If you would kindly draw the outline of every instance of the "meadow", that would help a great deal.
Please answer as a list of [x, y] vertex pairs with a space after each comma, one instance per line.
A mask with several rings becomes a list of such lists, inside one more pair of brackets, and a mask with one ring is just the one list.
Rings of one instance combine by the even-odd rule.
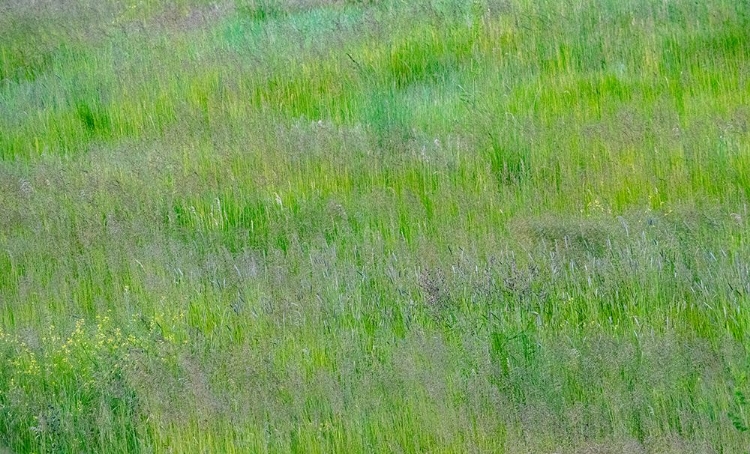
[[236, 0], [0, 0], [0, 453], [375, 453], [741, 453], [750, 447], [750, 0]]

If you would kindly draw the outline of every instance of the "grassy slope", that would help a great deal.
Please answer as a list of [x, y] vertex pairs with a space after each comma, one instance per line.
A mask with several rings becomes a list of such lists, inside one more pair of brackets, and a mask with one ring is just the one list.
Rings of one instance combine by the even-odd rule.
[[8, 2], [0, 18], [0, 362], [0, 443], [14, 452], [424, 452], [738, 452], [748, 445], [750, 254], [747, 205], [750, 192], [750, 6], [747, 1], [550, 1], [314, 2], [70, 2]]

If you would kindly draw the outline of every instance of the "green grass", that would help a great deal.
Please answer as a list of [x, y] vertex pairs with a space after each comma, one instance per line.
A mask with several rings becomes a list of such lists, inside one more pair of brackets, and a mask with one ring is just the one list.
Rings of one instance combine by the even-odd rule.
[[744, 452], [749, 445], [750, 240], [748, 229], [750, 194], [750, 4], [746, 1], [494, 1], [266, 1], [10, 2], [0, 11], [0, 452]]

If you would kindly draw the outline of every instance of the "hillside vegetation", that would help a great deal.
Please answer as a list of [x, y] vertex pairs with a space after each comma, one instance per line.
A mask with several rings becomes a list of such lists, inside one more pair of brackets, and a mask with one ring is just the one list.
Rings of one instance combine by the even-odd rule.
[[27, 453], [457, 452], [558, 453], [739, 453], [750, 444], [750, 0], [424, 0], [177, 0], [1, 0], [0, 5], [0, 452]]

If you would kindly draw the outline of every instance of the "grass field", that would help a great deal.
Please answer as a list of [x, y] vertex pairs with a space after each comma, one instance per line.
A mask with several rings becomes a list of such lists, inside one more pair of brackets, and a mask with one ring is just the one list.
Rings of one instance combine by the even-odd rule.
[[750, 0], [629, 0], [245, 0], [209, 2], [194, 0], [0, 0], [0, 453], [476, 452], [547, 453], [741, 453], [750, 450]]

